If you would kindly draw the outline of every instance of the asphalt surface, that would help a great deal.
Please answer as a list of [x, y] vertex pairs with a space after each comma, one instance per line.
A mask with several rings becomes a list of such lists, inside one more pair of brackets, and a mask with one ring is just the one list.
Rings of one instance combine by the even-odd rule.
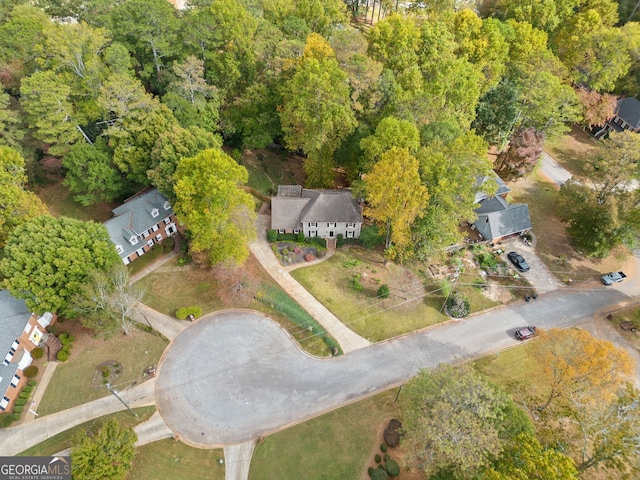
[[540, 172], [552, 183], [559, 188], [568, 180], [572, 178], [572, 174], [561, 165], [550, 155], [547, 152], [543, 151], [541, 155], [541, 163]]
[[587, 322], [595, 316], [604, 316], [612, 306], [635, 300], [619, 289], [599, 287], [585, 290], [564, 289], [546, 294], [535, 300], [500, 309], [458, 322], [442, 324], [417, 333], [367, 347], [345, 356], [329, 359], [317, 359], [301, 351], [283, 329], [260, 313], [247, 311], [213, 314], [199, 321], [176, 338], [164, 355], [156, 385], [157, 408], [167, 424], [186, 443], [200, 447], [217, 447], [247, 442], [405, 382], [421, 368], [466, 360], [512, 346], [517, 343], [513, 336], [515, 330], [528, 324], [543, 328], [566, 327]]

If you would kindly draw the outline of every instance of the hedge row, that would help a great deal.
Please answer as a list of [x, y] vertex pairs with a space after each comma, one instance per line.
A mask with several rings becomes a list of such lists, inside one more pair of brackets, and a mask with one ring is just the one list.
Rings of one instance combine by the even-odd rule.
[[180, 320], [184, 320], [192, 314], [196, 319], [202, 315], [202, 311], [201, 307], [197, 306], [191, 306], [189, 307], [182, 307], [176, 311], [176, 318]]

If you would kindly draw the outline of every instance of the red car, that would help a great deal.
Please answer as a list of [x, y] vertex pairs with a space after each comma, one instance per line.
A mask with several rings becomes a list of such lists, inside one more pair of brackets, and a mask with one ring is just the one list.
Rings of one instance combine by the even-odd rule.
[[515, 334], [515, 338], [522, 341], [533, 337], [537, 335], [537, 330], [535, 326], [527, 326], [516, 331]]

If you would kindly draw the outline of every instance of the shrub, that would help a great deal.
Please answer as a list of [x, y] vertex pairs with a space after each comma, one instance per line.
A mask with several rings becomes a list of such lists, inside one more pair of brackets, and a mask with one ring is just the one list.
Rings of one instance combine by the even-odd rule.
[[387, 453], [386, 453], [383, 455], [383, 459], [386, 463], [391, 458], [389, 454]]
[[6, 413], [0, 413], [0, 428], [5, 428], [9, 426], [14, 420], [14, 415], [8, 412], [4, 412]]
[[33, 387], [27, 385], [25, 386], [24, 386], [22, 391], [28, 394], [30, 394], [32, 391]]
[[344, 245], [344, 237], [342, 234], [338, 234], [337, 237], [336, 246], [338, 247], [342, 247], [340, 246]]
[[[367, 471], [368, 471], [368, 475], [371, 476], [374, 470], [374, 468], [370, 466]], [[2, 426], [1, 423], [0, 426]]]
[[24, 406], [14, 406], [13, 411], [15, 413], [22, 413], [24, 409]]
[[385, 467], [386, 471], [390, 476], [395, 477], [400, 475], [400, 468], [398, 464], [395, 460], [391, 459], [388, 459], [385, 464]]
[[44, 353], [43, 349], [39, 347], [35, 347], [31, 352], [31, 356], [35, 359], [39, 359], [43, 357]]
[[23, 406], [27, 403], [27, 399], [25, 398], [17, 398], [15, 401], [14, 405], [17, 406]]
[[58, 361], [65, 362], [68, 360], [69, 354], [63, 350], [60, 350], [56, 356], [56, 357]]
[[268, 230], [267, 235], [267, 240], [272, 243], [276, 242], [278, 237], [278, 234], [276, 230]]
[[315, 255], [311, 254], [313, 253], [309, 253], [304, 256], [305, 261], [310, 262], [314, 260], [315, 260]]
[[37, 383], [36, 380], [29, 380], [27, 383], [28, 386], [32, 387], [36, 386]]
[[182, 307], [176, 311], [176, 318], [180, 320], [184, 320], [192, 314], [195, 318], [199, 318], [202, 314], [202, 309], [198, 306], [192, 306], [190, 307]]
[[175, 239], [172, 237], [168, 237], [163, 240], [161, 244], [163, 249], [163, 253], [170, 253], [173, 249], [175, 245]]
[[498, 266], [498, 262], [495, 255], [485, 250], [478, 250], [474, 255], [475, 260], [480, 266], [486, 270], [496, 270]]
[[371, 480], [388, 480], [388, 475], [384, 468], [375, 468], [371, 475]]
[[382, 286], [381, 284], [377, 291], [377, 295], [382, 298], [388, 298], [390, 295], [390, 291], [388, 285], [384, 284]]
[[352, 288], [356, 291], [362, 291], [364, 287], [362, 285], [360, 282], [361, 274], [357, 273], [359, 274], [354, 275], [352, 279]]
[[22, 413], [12, 413], [13, 421], [17, 421], [20, 420], [21, 414]]
[[468, 300], [460, 293], [455, 292], [449, 296], [446, 302], [446, 310], [449, 315], [455, 318], [463, 318], [469, 315], [470, 311], [470, 305]]
[[402, 424], [398, 419], [392, 419], [383, 433], [383, 437], [387, 445], [391, 447], [395, 447], [399, 445], [400, 441], [400, 431]]
[[366, 226], [361, 228], [361, 232], [359, 238], [359, 243], [364, 247], [368, 249], [373, 249], [378, 246], [384, 243], [385, 240], [384, 237], [380, 235], [377, 227], [373, 226]]
[[376, 463], [380, 463], [381, 459], [381, 456], [378, 454], [376, 454], [374, 458], [374, 460]]
[[26, 378], [32, 378], [37, 376], [38, 372], [38, 368], [34, 365], [30, 365], [23, 370], [23, 372]]
[[388, 444], [384, 443], [380, 445], [380, 450], [384, 453], [386, 453], [388, 449], [387, 445]]
[[24, 388], [23, 391], [20, 392], [18, 397], [21, 398], [27, 399], [30, 395], [30, 392], [24, 391]]
[[305, 238], [304, 236], [304, 232], [302, 231], [300, 231], [297, 235], [297, 242], [303, 242]]

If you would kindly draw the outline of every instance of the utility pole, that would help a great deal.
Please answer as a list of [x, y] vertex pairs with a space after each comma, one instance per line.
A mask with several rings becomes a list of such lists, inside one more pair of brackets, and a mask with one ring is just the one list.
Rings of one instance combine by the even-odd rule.
[[129, 406], [117, 393], [115, 389], [113, 389], [110, 383], [106, 383], [106, 386], [109, 392], [113, 394], [135, 417], [138, 417], [137, 413], [134, 412]]

